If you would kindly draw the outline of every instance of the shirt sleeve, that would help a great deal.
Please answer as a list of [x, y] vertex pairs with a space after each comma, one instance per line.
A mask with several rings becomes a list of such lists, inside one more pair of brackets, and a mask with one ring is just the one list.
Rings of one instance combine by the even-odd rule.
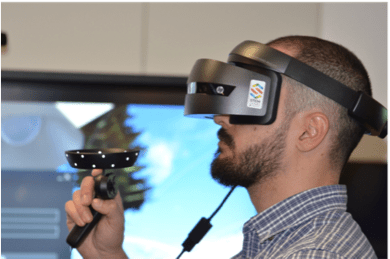
[[302, 250], [286, 257], [286, 259], [347, 259], [344, 257], [332, 252], [321, 250]]

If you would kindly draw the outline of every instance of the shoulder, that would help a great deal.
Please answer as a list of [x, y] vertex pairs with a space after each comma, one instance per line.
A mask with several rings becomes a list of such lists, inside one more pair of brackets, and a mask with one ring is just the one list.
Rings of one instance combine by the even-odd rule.
[[348, 213], [340, 211], [329, 211], [309, 221], [299, 227], [296, 231], [300, 233], [299, 229], [306, 229], [305, 233], [299, 238], [296, 241], [290, 252], [286, 254], [286, 259], [310, 258], [314, 259], [319, 258], [331, 259], [358, 258], [376, 258], [375, 254], [369, 242], [357, 223], [353, 220], [352, 216]]
[[[322, 217], [316, 218], [314, 224], [319, 226], [313, 230], [313, 237], [319, 249], [348, 255], [357, 254], [361, 251], [364, 251], [372, 249], [366, 237], [363, 233], [360, 227], [350, 214], [346, 212], [341, 213], [335, 212], [329, 212]], [[320, 221], [328, 221], [328, 224], [321, 225]]]

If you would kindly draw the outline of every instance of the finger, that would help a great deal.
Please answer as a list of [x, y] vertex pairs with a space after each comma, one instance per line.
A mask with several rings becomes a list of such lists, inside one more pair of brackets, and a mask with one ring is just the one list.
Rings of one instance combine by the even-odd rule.
[[103, 169], [96, 169], [92, 170], [92, 173], [91, 173], [93, 177], [95, 177], [103, 173]]
[[89, 176], [86, 176], [83, 180], [80, 187], [81, 195], [80, 201], [82, 205], [87, 206], [88, 206], [91, 204], [94, 194], [94, 181], [93, 177]]
[[98, 198], [94, 198], [92, 202], [92, 207], [98, 212], [108, 217], [112, 217], [114, 215], [118, 213], [118, 211], [122, 213], [121, 210], [121, 209], [116, 201], [112, 199], [108, 200], [103, 200]]
[[90, 209], [88, 205], [83, 205], [81, 202], [81, 190], [78, 190], [73, 193], [73, 205], [75, 208], [78, 214], [78, 217], [82, 220], [78, 221], [75, 220], [76, 224], [80, 226], [85, 225], [85, 223], [90, 223], [88, 222], [92, 221], [92, 214]]
[[74, 226], [76, 224], [80, 226], [84, 226], [85, 224], [85, 223], [81, 218], [79, 213], [78, 213], [73, 201], [68, 201], [67, 203], [66, 201], [65, 207], [67, 219], [67, 226], [69, 230], [70, 231]]
[[93, 199], [92, 206], [95, 210], [109, 218], [114, 218], [123, 217], [124, 210], [123, 208], [123, 204], [119, 191], [114, 199], [104, 200], [97, 198]]
[[71, 207], [73, 207], [72, 202], [73, 201], [67, 201], [65, 204], [65, 208], [67, 220], [66, 223], [68, 227], [69, 230], [72, 229], [75, 224], [74, 220], [73, 220], [71, 215], [69, 215], [73, 213], [71, 212], [75, 210], [76, 209]]

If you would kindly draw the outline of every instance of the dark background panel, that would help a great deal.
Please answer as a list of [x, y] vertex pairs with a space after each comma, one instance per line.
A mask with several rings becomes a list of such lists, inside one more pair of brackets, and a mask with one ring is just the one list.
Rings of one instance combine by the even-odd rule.
[[352, 217], [356, 220], [372, 245], [376, 253], [379, 258], [387, 258], [387, 173], [387, 164], [363, 163], [348, 163], [344, 169], [340, 182], [347, 185], [348, 195], [347, 211], [351, 213]]
[[60, 101], [83, 102], [107, 102], [119, 104], [127, 104], [131, 103], [144, 104], [162, 104], [183, 105], [186, 92], [187, 92], [186, 77], [160, 76], [142, 76], [103, 74], [65, 73], [39, 72], [9, 71], [2, 71], [1, 80], [2, 85], [1, 90], [1, 99], [4, 101], [34, 101], [53, 102]]

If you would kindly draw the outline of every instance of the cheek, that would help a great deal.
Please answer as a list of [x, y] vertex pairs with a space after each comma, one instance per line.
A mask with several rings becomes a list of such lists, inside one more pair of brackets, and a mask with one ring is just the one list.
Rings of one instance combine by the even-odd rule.
[[247, 150], [247, 148], [251, 146], [255, 143], [258, 142], [258, 136], [255, 134], [249, 134], [248, 132], [244, 132], [235, 139], [236, 151], [241, 152]]
[[257, 143], [261, 142], [265, 135], [269, 133], [265, 130], [263, 125], [240, 125], [235, 128], [231, 133], [232, 134], [235, 145], [235, 151], [240, 153], [241, 152], [246, 150], [250, 147]]
[[239, 153], [240, 152], [247, 150], [248, 148], [261, 143], [266, 140], [270, 138], [274, 135], [274, 131], [270, 130], [272, 129], [267, 129], [263, 128], [266, 126], [252, 126], [246, 130], [241, 132], [237, 135], [235, 139], [236, 143], [236, 149]]

